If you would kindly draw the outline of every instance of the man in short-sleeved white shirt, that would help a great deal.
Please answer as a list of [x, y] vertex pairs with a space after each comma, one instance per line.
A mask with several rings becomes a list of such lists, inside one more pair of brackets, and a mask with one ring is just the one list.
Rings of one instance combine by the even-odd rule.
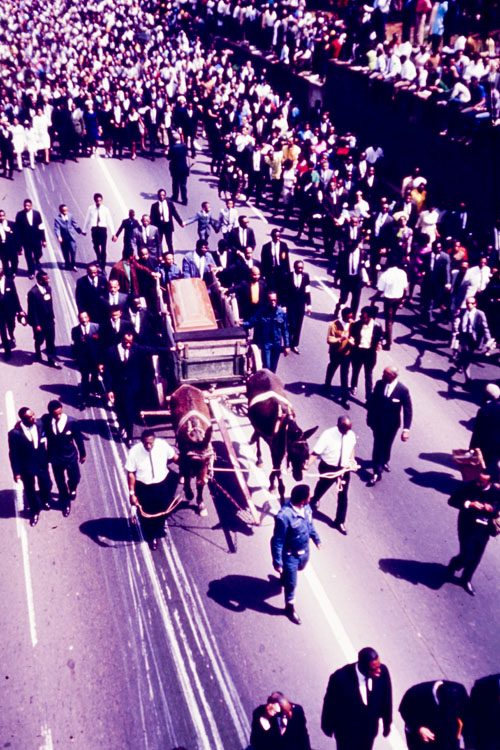
[[385, 341], [384, 350], [390, 350], [392, 341], [392, 330], [396, 312], [400, 305], [406, 292], [408, 285], [408, 278], [406, 272], [391, 261], [386, 270], [380, 275], [377, 285], [378, 290], [377, 295], [383, 297], [384, 306], [385, 328]]

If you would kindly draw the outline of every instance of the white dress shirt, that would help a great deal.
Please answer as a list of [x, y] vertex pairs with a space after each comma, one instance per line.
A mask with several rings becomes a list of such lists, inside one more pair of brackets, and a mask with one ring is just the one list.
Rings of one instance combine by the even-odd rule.
[[114, 226], [110, 211], [107, 207], [101, 204], [98, 208], [95, 204], [91, 204], [88, 208], [84, 224], [83, 231], [86, 231], [89, 227], [94, 228], [98, 227], [107, 229], [114, 235]]
[[388, 269], [382, 273], [378, 281], [377, 288], [379, 292], [381, 292], [386, 299], [400, 299], [403, 297], [408, 285], [408, 278], [406, 273], [404, 270], [394, 266]]
[[344, 467], [348, 466], [352, 457], [356, 443], [356, 435], [352, 429], [348, 430], [345, 435], [341, 433], [337, 426], [324, 430], [313, 449], [313, 453], [319, 456], [321, 460], [330, 465]]
[[168, 474], [167, 462], [175, 456], [175, 452], [168, 442], [160, 438], [155, 438], [151, 452], [146, 450], [141, 442], [135, 445], [130, 449], [125, 466], [126, 471], [134, 473], [137, 481], [147, 484], [154, 484], [162, 482]]
[[368, 692], [372, 692], [371, 691], [373, 687], [373, 682], [372, 678], [366, 677], [361, 673], [357, 664], [356, 665], [356, 672], [358, 679], [359, 688], [362, 700], [365, 706], [368, 704]]
[[38, 431], [36, 424], [35, 424], [30, 427], [28, 427], [21, 422], [21, 427], [23, 432], [29, 441], [32, 442], [35, 449], [35, 451], [38, 447], [39, 438]]

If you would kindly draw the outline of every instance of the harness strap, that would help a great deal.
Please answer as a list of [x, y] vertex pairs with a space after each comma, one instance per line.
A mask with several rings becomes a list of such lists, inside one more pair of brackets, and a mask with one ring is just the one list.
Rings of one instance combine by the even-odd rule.
[[251, 400], [248, 405], [249, 409], [255, 405], [267, 400], [271, 398], [275, 398], [280, 402], [288, 407], [293, 414], [293, 408], [291, 402], [285, 397], [279, 394], [274, 391], [270, 390], [259, 394], [255, 395]]
[[208, 428], [212, 424], [210, 419], [204, 414], [196, 409], [192, 409], [187, 412], [180, 420], [177, 426], [177, 433], [183, 425], [190, 419], [194, 417], [199, 418]]

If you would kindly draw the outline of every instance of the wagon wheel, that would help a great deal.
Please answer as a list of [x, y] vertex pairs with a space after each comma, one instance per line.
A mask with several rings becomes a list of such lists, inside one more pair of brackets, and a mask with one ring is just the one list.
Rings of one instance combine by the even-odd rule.
[[251, 344], [248, 348], [246, 358], [246, 375], [249, 376], [262, 369], [263, 366], [261, 353], [259, 349], [255, 344]]

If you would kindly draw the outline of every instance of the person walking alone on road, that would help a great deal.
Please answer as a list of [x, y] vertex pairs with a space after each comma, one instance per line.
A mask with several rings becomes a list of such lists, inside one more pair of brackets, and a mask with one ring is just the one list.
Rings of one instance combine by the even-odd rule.
[[[350, 473], [354, 464], [354, 454], [356, 443], [356, 436], [352, 428], [351, 420], [345, 416], [340, 416], [336, 426], [326, 430], [321, 434], [311, 454], [313, 458], [319, 457], [319, 472], [321, 476], [316, 485], [311, 502], [313, 510], [318, 508], [321, 499], [334, 483], [338, 483], [338, 494], [336, 515], [333, 525], [342, 535], [347, 536], [345, 525], [348, 503], [348, 492], [350, 480]], [[343, 471], [338, 477], [331, 476]]]
[[47, 442], [48, 459], [50, 463], [59, 494], [59, 498], [64, 518], [70, 515], [71, 503], [76, 497], [78, 487], [81, 477], [79, 465], [85, 463], [86, 459], [85, 444], [77, 421], [63, 412], [63, 407], [60, 401], [54, 399], [47, 404], [48, 413], [42, 417], [42, 423]]
[[373, 443], [372, 462], [373, 474], [367, 485], [371, 487], [381, 480], [383, 471], [390, 472], [389, 464], [393, 442], [401, 423], [401, 411], [403, 411], [403, 428], [400, 439], [405, 443], [409, 438], [409, 432], [412, 421], [412, 402], [408, 388], [398, 380], [399, 372], [396, 367], [385, 367], [382, 377], [376, 384], [373, 393], [367, 404], [367, 423], [373, 433]]
[[[41, 420], [36, 419], [34, 411], [28, 407], [23, 407], [18, 411], [19, 420], [15, 426], [8, 434], [9, 458], [15, 483], [21, 481], [23, 485], [27, 509], [30, 516], [30, 526], [38, 524], [40, 509], [50, 510], [50, 506], [52, 482], [49, 473], [47, 451], [47, 443]], [[38, 483], [39, 495], [35, 490]]]
[[290, 620], [297, 625], [302, 623], [295, 609], [295, 592], [297, 584], [297, 573], [305, 568], [309, 558], [309, 539], [312, 539], [318, 549], [320, 548], [320, 538], [313, 524], [312, 512], [309, 505], [310, 499], [310, 490], [306, 484], [298, 484], [292, 490], [290, 500], [284, 504], [275, 519], [275, 527], [271, 542], [271, 550], [274, 569], [279, 573], [284, 587], [285, 603], [285, 612]]
[[390, 733], [392, 721], [392, 689], [390, 676], [387, 667], [381, 663], [377, 652], [370, 646], [359, 651], [357, 663], [348, 664], [334, 672], [330, 677], [324, 700], [321, 719], [321, 726], [324, 734], [330, 737], [334, 736], [337, 744], [337, 750], [372, 750], [374, 742], [379, 730], [379, 720], [383, 721], [383, 736], [387, 737]]

